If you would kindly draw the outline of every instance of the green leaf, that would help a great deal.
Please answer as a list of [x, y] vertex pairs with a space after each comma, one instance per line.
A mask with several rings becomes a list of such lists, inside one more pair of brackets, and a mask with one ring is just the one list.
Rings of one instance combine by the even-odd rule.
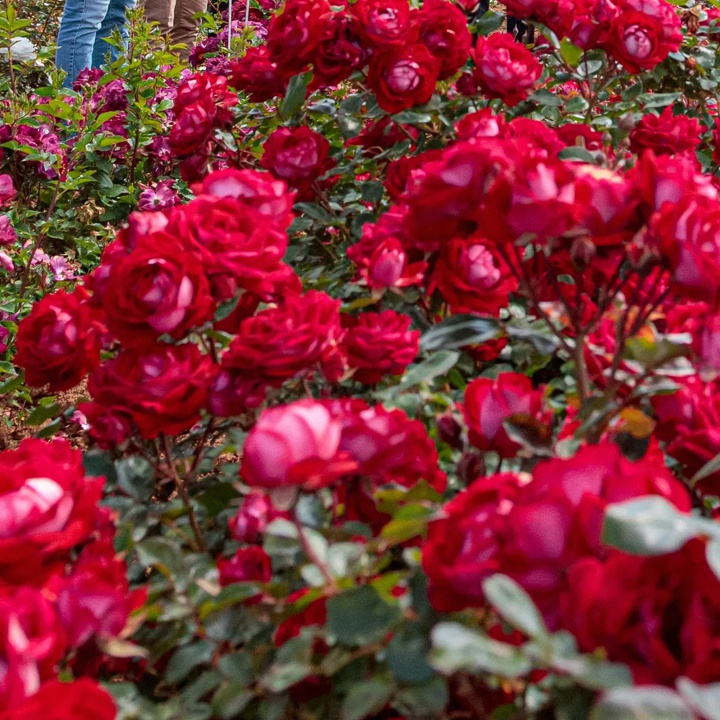
[[411, 367], [409, 371], [405, 373], [400, 382], [395, 388], [395, 392], [400, 392], [416, 385], [420, 383], [429, 381], [448, 372], [456, 364], [460, 357], [460, 353], [454, 351], [442, 350], [432, 355], [424, 361], [416, 365]]
[[682, 92], [676, 92], [674, 93], [645, 93], [638, 96], [637, 99], [638, 103], [644, 105], [645, 109], [665, 107], [672, 104], [682, 96]]
[[363, 682], [354, 684], [351, 688], [343, 701], [340, 715], [342, 720], [360, 720], [378, 712], [386, 705], [393, 692], [393, 685], [388, 681], [380, 678], [376, 678]]
[[556, 95], [545, 88], [542, 88], [535, 91], [528, 99], [544, 107], [561, 107], [563, 104], [563, 100]]
[[395, 680], [399, 683], [423, 683], [429, 681], [435, 674], [428, 661], [429, 643], [425, 629], [419, 622], [404, 623], [395, 633], [386, 650], [386, 660]]
[[687, 356], [691, 346], [673, 342], [665, 337], [655, 342], [637, 336], [627, 340], [625, 348], [625, 357], [638, 362], [647, 368], [657, 368], [674, 359]]
[[313, 668], [309, 663], [300, 661], [292, 661], [287, 663], [277, 663], [273, 664], [263, 677], [261, 683], [264, 688], [274, 693], [280, 693], [304, 679], [313, 673]]
[[368, 645], [380, 641], [393, 627], [402, 616], [399, 607], [386, 603], [372, 586], [361, 586], [350, 590], [331, 598], [327, 603], [327, 631], [342, 644], [352, 646]]
[[606, 692], [592, 710], [589, 720], [694, 720], [694, 716], [691, 710], [678, 694], [669, 688], [657, 686], [618, 688]]
[[567, 38], [563, 38], [560, 43], [560, 52], [562, 57], [572, 68], [577, 68], [583, 55], [583, 49], [575, 45], [569, 40]]
[[505, 19], [504, 15], [490, 11], [485, 14], [475, 22], [474, 27], [476, 33], [483, 36], [488, 35], [501, 27]]
[[169, 662], [165, 674], [165, 678], [168, 683], [172, 684], [176, 684], [181, 682], [189, 676], [191, 672], [201, 664], [211, 662], [213, 654], [213, 648], [211, 644], [205, 641], [198, 641], [180, 648], [174, 653]]
[[421, 338], [421, 348], [426, 351], [431, 351], [441, 349], [451, 350], [470, 345], [478, 345], [498, 337], [500, 333], [500, 328], [495, 320], [471, 315], [454, 315], [432, 327]]
[[608, 506], [605, 515], [603, 527], [603, 543], [634, 555], [651, 556], [664, 554], [676, 551], [697, 534], [698, 526], [690, 515], [681, 513], [674, 505], [664, 498], [657, 496], [648, 496]]
[[154, 566], [175, 581], [186, 575], [185, 558], [179, 543], [163, 538], [149, 538], [138, 544], [136, 549], [140, 562], [146, 566]]
[[119, 487], [131, 497], [145, 503], [151, 499], [155, 485], [155, 471], [150, 462], [144, 458], [136, 456], [119, 460], [115, 465], [115, 471]]
[[432, 116], [428, 113], [415, 110], [405, 110], [395, 115], [391, 119], [400, 124], [420, 125], [432, 122]]
[[508, 576], [500, 574], [495, 574], [484, 581], [482, 587], [486, 598], [505, 621], [512, 627], [517, 629], [530, 638], [547, 638], [548, 631], [540, 613], [531, 598], [523, 588]]
[[60, 410], [60, 404], [55, 403], [45, 406], [39, 406], [34, 409], [26, 419], [26, 424], [33, 426], [37, 426], [56, 416]]
[[720, 683], [716, 683], [703, 686], [695, 683], [686, 677], [682, 677], [677, 680], [676, 685], [678, 691], [687, 703], [700, 715], [707, 720], [720, 720]]
[[209, 517], [214, 518], [229, 507], [231, 501], [239, 497], [240, 494], [231, 483], [225, 482], [215, 482], [208, 490], [197, 496], [197, 500], [206, 510]]
[[234, 718], [238, 718], [253, 698], [254, 694], [247, 686], [239, 682], [229, 682], [220, 686], [213, 697], [212, 703], [213, 713], [223, 720], [231, 720]]
[[257, 585], [247, 582], [242, 583], [234, 583], [224, 588], [214, 597], [201, 605], [198, 612], [200, 619], [204, 620], [210, 615], [246, 601], [246, 600], [259, 594], [260, 590]]
[[558, 153], [558, 158], [562, 160], [572, 161], [573, 160], [579, 161], [584, 163], [595, 164], [595, 157], [585, 148], [577, 146], [570, 146], [572, 147], [567, 147]]
[[435, 626], [430, 634], [433, 648], [430, 658], [431, 665], [441, 673], [451, 675], [458, 671], [494, 673], [506, 678], [522, 677], [532, 670], [532, 662], [521, 648], [491, 639], [456, 623], [444, 622]]
[[449, 693], [446, 679], [436, 675], [432, 680], [421, 685], [414, 685], [400, 689], [395, 696], [394, 703], [407, 717], [416, 718], [440, 717], [445, 709], [449, 699]]
[[312, 74], [306, 72], [293, 76], [290, 80], [281, 107], [281, 115], [285, 118], [291, 117], [301, 110], [305, 101], [307, 92], [307, 88]]

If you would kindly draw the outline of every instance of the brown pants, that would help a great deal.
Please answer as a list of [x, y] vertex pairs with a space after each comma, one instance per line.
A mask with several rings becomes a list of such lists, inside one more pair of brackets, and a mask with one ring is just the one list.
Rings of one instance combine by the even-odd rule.
[[187, 60], [197, 35], [198, 23], [193, 17], [198, 13], [206, 12], [208, 0], [145, 0], [145, 12], [147, 20], [159, 23], [159, 28], [162, 33], [170, 36], [172, 44], [184, 44], [185, 48], [180, 51], [180, 57]]

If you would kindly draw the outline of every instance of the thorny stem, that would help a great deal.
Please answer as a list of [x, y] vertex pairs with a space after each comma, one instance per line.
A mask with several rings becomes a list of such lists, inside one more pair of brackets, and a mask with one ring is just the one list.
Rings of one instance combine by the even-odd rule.
[[214, 428], [214, 419], [210, 419], [201, 438], [198, 442], [194, 450], [194, 455], [193, 462], [189, 468], [185, 482], [188, 485], [194, 481], [198, 471], [199, 466], [202, 460], [206, 444]]
[[166, 457], [166, 462], [168, 471], [175, 484], [184, 506], [187, 510], [190, 523], [198, 549], [202, 552], [206, 552], [207, 548], [206, 543], [198, 522], [197, 516], [191, 502], [185, 482], [182, 481], [172, 460], [172, 454], [168, 437], [163, 433], [162, 438], [163, 449]]

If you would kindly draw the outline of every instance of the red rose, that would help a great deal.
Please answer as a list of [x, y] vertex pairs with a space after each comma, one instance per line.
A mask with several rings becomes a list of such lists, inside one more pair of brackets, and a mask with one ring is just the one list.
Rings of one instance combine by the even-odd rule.
[[557, 15], [556, 22], [572, 42], [585, 50], [589, 50], [605, 44], [612, 20], [619, 15], [621, 11], [616, 3], [611, 0], [561, 0], [557, 5]]
[[368, 258], [362, 258], [360, 253], [352, 253], [353, 247], [359, 249], [357, 245], [348, 249], [348, 255], [357, 264], [361, 266], [360, 274], [370, 288], [374, 290], [382, 290], [393, 287], [404, 287], [409, 285], [418, 284], [422, 281], [426, 263], [422, 262], [418, 263], [408, 264], [407, 255], [400, 242], [392, 237], [381, 242], [372, 252]]
[[526, 99], [542, 73], [542, 66], [527, 48], [515, 40], [511, 34], [498, 34], [479, 38], [475, 48], [471, 54], [475, 63], [474, 78], [485, 95], [491, 98], [498, 98], [511, 107]]
[[341, 303], [318, 291], [311, 291], [280, 307], [266, 309], [241, 323], [237, 334], [222, 359], [222, 368], [240, 371], [258, 381], [277, 387], [298, 374], [322, 368], [326, 375], [334, 376], [335, 367], [340, 360], [338, 350], [342, 335], [339, 311]]
[[25, 382], [32, 387], [41, 387], [47, 384], [51, 392], [67, 390], [78, 385], [87, 374], [99, 364], [103, 328], [96, 320], [88, 301], [88, 294], [80, 287], [71, 294], [61, 291], [46, 296], [34, 304], [30, 314], [20, 322], [16, 342], [17, 349], [14, 362], [25, 370]]
[[693, 539], [678, 552], [656, 557], [637, 557], [615, 552], [605, 561], [589, 558], [576, 562], [568, 571], [569, 594], [563, 605], [563, 626], [574, 633], [581, 651], [589, 653], [601, 648], [608, 660], [628, 664], [638, 684], [673, 684], [678, 677], [685, 676], [701, 684], [714, 682], [720, 672], [720, 653], [716, 639], [720, 631], [720, 583], [706, 563], [704, 542]]
[[0, 207], [9, 205], [17, 196], [17, 192], [14, 186], [12, 177], [7, 174], [0, 174]]
[[92, 403], [80, 403], [77, 410], [83, 414], [89, 427], [89, 434], [93, 441], [102, 449], [108, 450], [116, 448], [129, 438], [133, 430], [133, 419], [126, 407], [105, 407]]
[[533, 596], [551, 627], [557, 627], [561, 621], [559, 601], [569, 586], [566, 576], [568, 566], [584, 557], [605, 553], [600, 541], [604, 510], [609, 503], [655, 493], [677, 504], [681, 511], [690, 512], [690, 497], [681, 484], [661, 465], [651, 458], [635, 463], [628, 462], [614, 445], [585, 446], [574, 458], [539, 463], [532, 477], [503, 474], [478, 479], [445, 506], [440, 518], [430, 524], [427, 542], [423, 550], [423, 566], [428, 576], [431, 603], [441, 612], [484, 606], [482, 583], [488, 576], [498, 572], [511, 576]]
[[210, 413], [219, 417], [230, 417], [240, 415], [248, 410], [257, 408], [265, 401], [268, 385], [260, 379], [248, 374], [246, 370], [238, 370], [231, 367], [219, 367], [209, 387], [207, 406]]
[[637, 2], [638, 8], [623, 9], [611, 22], [605, 45], [606, 51], [629, 72], [636, 74], [646, 70], [650, 70], [667, 58], [670, 53], [678, 50], [682, 41], [681, 24], [679, 19], [672, 8], [661, 0], [653, 2]]
[[[230, 300], [240, 288], [264, 298], [271, 296], [280, 282], [287, 282], [291, 270], [281, 261], [287, 249], [287, 235], [284, 228], [278, 225], [260, 210], [250, 206], [242, 199], [229, 196], [218, 198], [207, 195], [202, 195], [187, 205], [173, 208], [167, 233], [179, 237], [187, 246], [191, 245], [202, 261], [202, 269], [209, 277], [213, 295], [220, 300]], [[278, 221], [284, 221], [285, 217], [279, 216]]]
[[413, 140], [417, 139], [418, 131], [413, 127], [400, 126], [392, 121], [388, 116], [368, 122], [360, 133], [345, 143], [350, 146], [359, 146], [364, 148], [366, 155], [372, 157], [397, 144], [408, 140], [410, 135]]
[[475, 138], [495, 137], [500, 136], [506, 125], [506, 121], [503, 115], [498, 115], [493, 112], [491, 108], [484, 108], [483, 110], [477, 111], [464, 116], [455, 124], [458, 139], [462, 141], [471, 140]]
[[436, 266], [435, 277], [438, 288], [454, 313], [478, 312], [497, 316], [501, 308], [507, 307], [509, 293], [517, 289], [517, 281], [511, 274], [509, 269], [496, 250], [494, 244], [480, 238], [453, 239], [443, 247], [440, 259]]
[[17, 234], [11, 223], [10, 218], [6, 215], [0, 215], [0, 247], [14, 244], [17, 240]]
[[0, 599], [0, 662], [4, 670], [0, 682], [0, 707], [13, 709], [22, 705], [24, 700], [37, 692], [42, 681], [54, 676], [55, 667], [65, 652], [66, 644], [62, 626], [51, 604], [40, 591], [29, 587], [21, 587], [12, 594]]
[[285, 75], [293, 75], [303, 70], [312, 59], [314, 52], [324, 33], [328, 19], [332, 12], [330, 5], [326, 0], [287, 0], [281, 13], [273, 17], [268, 28], [266, 43], [272, 59]]
[[413, 487], [422, 479], [439, 492], [444, 492], [448, 480], [438, 465], [438, 456], [436, 447], [422, 422], [410, 419], [402, 410], [388, 410], [380, 405], [372, 407], [361, 401], [351, 402], [331, 401], [327, 404], [333, 415], [342, 421], [342, 432], [339, 448], [350, 456], [358, 464], [354, 474], [367, 477], [376, 488], [393, 483], [406, 487]]
[[181, 83], [178, 87], [173, 108], [173, 112], [178, 116], [186, 109], [206, 98], [212, 99], [213, 103], [224, 108], [231, 107], [237, 103], [237, 97], [232, 93], [228, 91], [228, 81], [225, 77], [208, 72], [194, 73]]
[[335, 85], [349, 78], [354, 71], [363, 68], [366, 63], [370, 53], [361, 36], [359, 23], [353, 16], [341, 13], [336, 13], [330, 19], [327, 24], [324, 35], [315, 51], [313, 58], [313, 75], [312, 88], [317, 88]]
[[420, 332], [410, 330], [411, 319], [390, 309], [380, 313], [366, 313], [356, 317], [343, 315], [342, 320], [346, 333], [343, 345], [349, 367], [354, 370], [353, 378], [360, 382], [372, 384], [378, 382], [387, 375], [401, 375], [407, 366], [413, 362], [418, 353]]
[[463, 410], [469, 430], [469, 439], [474, 446], [484, 451], [495, 451], [505, 458], [513, 457], [519, 448], [518, 444], [509, 438], [503, 426], [504, 422], [514, 416], [528, 417], [542, 422], [546, 417], [542, 409], [543, 389], [533, 389], [531, 379], [518, 373], [500, 373], [496, 379], [479, 378], [471, 382], [466, 389]]
[[140, 237], [132, 253], [113, 261], [103, 299], [103, 306], [109, 329], [125, 347], [151, 347], [159, 337], [166, 334], [176, 339], [182, 339], [194, 328], [212, 319], [216, 304], [210, 293], [210, 287], [203, 267], [192, 254], [193, 247], [188, 243], [184, 246], [168, 231]]
[[305, 194], [311, 192], [311, 185], [334, 165], [334, 161], [328, 157], [330, 145], [326, 138], [305, 126], [294, 128], [282, 127], [275, 130], [265, 142], [261, 165], [276, 177], [285, 181]]
[[200, 412], [206, 403], [208, 387], [213, 371], [213, 364], [209, 357], [202, 355], [195, 345], [185, 344], [176, 346], [159, 345], [146, 353], [131, 350], [123, 351], [115, 358], [104, 363], [90, 376], [88, 387], [91, 396], [98, 407], [109, 409], [121, 409], [131, 417], [145, 439], [153, 439], [162, 433], [172, 435], [188, 430], [200, 417]]
[[94, 681], [86, 678], [82, 678], [71, 683], [67, 683], [54, 680], [44, 683], [36, 694], [14, 709], [0, 712], [0, 720], [51, 720], [115, 720], [116, 708], [112, 697]]
[[255, 209], [273, 223], [285, 229], [290, 226], [294, 218], [293, 211], [294, 195], [288, 189], [284, 182], [273, 178], [270, 174], [253, 170], [244, 170], [227, 169], [214, 172], [205, 177], [202, 183], [192, 188], [197, 195], [209, 195], [218, 198], [232, 198], [247, 206]]
[[432, 97], [438, 78], [441, 63], [430, 52], [425, 45], [403, 45], [391, 47], [374, 55], [370, 63], [367, 81], [369, 88], [375, 93], [379, 107], [389, 113], [394, 114], [411, 107], [427, 103]]
[[86, 479], [82, 462], [82, 452], [73, 449], [66, 441], [48, 442], [26, 438], [17, 449], [0, 452], [0, 582], [42, 584], [47, 573], [42, 563], [63, 557], [68, 550], [87, 540], [92, 532], [104, 481]]
[[671, 107], [667, 107], [660, 115], [649, 114], [644, 116], [631, 132], [630, 137], [630, 147], [633, 152], [640, 154], [647, 149], [653, 150], [657, 155], [682, 153], [696, 150], [701, 140], [701, 125], [695, 118], [691, 118], [684, 115], [674, 115]]
[[389, 44], [404, 45], [412, 43], [417, 37], [417, 30], [412, 11], [407, 0], [360, 0], [352, 6], [351, 11], [358, 20], [366, 40], [373, 45], [381, 48]]
[[340, 452], [341, 423], [320, 403], [310, 400], [301, 400], [288, 405], [265, 410], [248, 436], [244, 446], [241, 473], [243, 480], [250, 486], [272, 489], [292, 485], [297, 485], [312, 489], [328, 485], [355, 468], [356, 464], [348, 454]]
[[92, 638], [107, 639], [119, 637], [127, 623], [130, 613], [145, 600], [146, 590], [130, 593], [126, 564], [116, 556], [111, 541], [91, 543], [83, 551], [68, 578], [54, 578], [49, 587], [56, 597], [55, 606], [71, 647], [78, 648]]
[[253, 490], [244, 496], [242, 504], [236, 515], [227, 522], [233, 539], [242, 543], [256, 543], [260, 541], [268, 524], [278, 518], [287, 518], [287, 513], [277, 510], [274, 506], [270, 497], [264, 492], [257, 490]]
[[418, 15], [419, 42], [425, 45], [440, 62], [439, 80], [444, 80], [455, 74], [467, 61], [472, 45], [472, 36], [467, 26], [467, 19], [464, 13], [456, 6], [446, 0], [425, 0], [422, 8]]
[[217, 109], [211, 97], [206, 96], [185, 108], [172, 126], [169, 138], [170, 147], [173, 154], [180, 157], [193, 154], [204, 146], [210, 138], [214, 128]]
[[292, 594], [287, 600], [288, 605], [295, 605], [297, 611], [277, 627], [273, 640], [276, 647], [280, 647], [290, 639], [299, 635], [303, 627], [315, 626], [317, 625], [324, 626], [327, 620], [327, 598], [322, 597], [309, 601], [303, 601], [303, 597], [310, 591], [305, 589]]
[[266, 46], [256, 47], [247, 47], [245, 55], [239, 59], [234, 59], [230, 61], [231, 76], [228, 82], [230, 86], [248, 94], [250, 100], [257, 103], [267, 101], [285, 94], [288, 79], [272, 59]]
[[666, 203], [660, 211], [652, 216], [649, 223], [647, 242], [659, 252], [671, 271], [671, 283], [675, 290], [689, 298], [702, 300], [714, 305], [720, 301], [720, 211], [715, 201], [689, 194], [676, 204]]
[[261, 547], [253, 546], [238, 549], [233, 557], [227, 560], [222, 559], [218, 561], [219, 581], [222, 587], [235, 583], [244, 582], [253, 582], [268, 583], [272, 577], [272, 568], [270, 556]]

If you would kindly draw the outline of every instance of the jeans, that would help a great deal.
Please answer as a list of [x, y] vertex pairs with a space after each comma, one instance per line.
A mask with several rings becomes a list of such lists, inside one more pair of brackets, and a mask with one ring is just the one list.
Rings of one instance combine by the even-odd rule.
[[180, 51], [180, 58], [187, 59], [197, 36], [198, 22], [193, 18], [197, 14], [207, 11], [208, 0], [145, 0], [145, 13], [147, 20], [157, 22], [161, 33], [169, 35], [173, 44], [182, 44], [186, 47]]
[[83, 69], [101, 66], [105, 61], [107, 54], [113, 60], [117, 59], [118, 50], [104, 41], [110, 37], [115, 29], [120, 30], [123, 40], [127, 41], [126, 12], [135, 4], [135, 0], [66, 0], [57, 42], [56, 66], [67, 73], [64, 84], [68, 88]]

